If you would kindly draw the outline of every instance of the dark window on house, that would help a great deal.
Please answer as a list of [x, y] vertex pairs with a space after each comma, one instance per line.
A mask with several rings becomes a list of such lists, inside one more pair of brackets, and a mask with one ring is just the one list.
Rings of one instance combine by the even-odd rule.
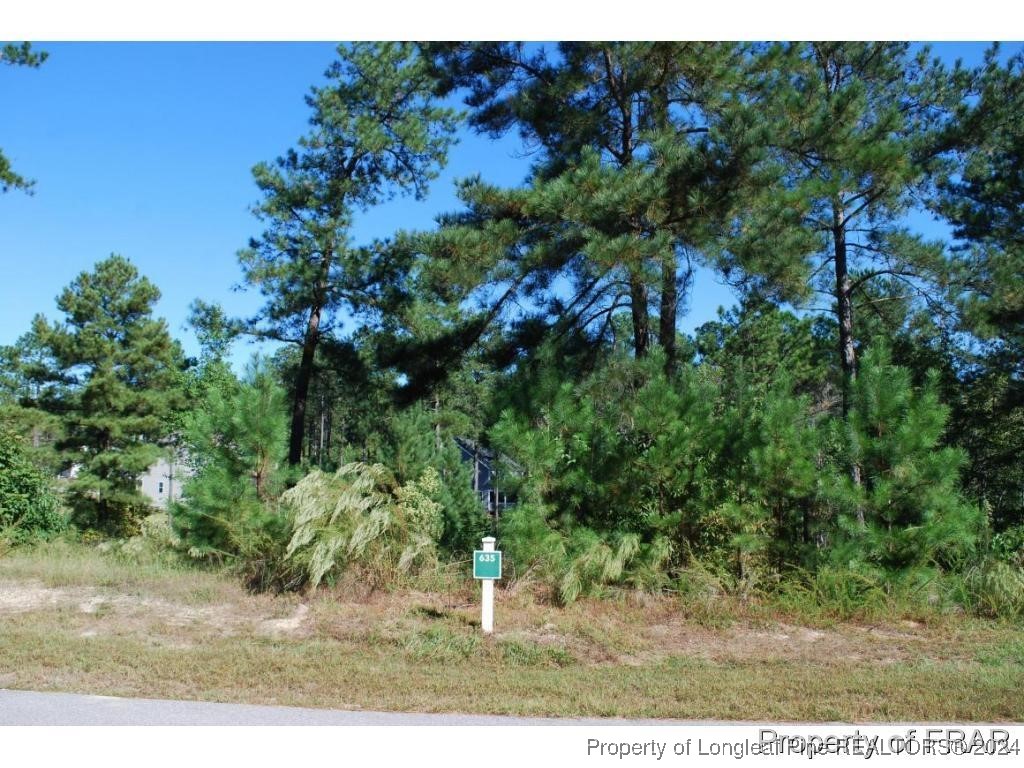
[[164, 492], [164, 483], [159, 481], [158, 486], [158, 493], [161, 494]]

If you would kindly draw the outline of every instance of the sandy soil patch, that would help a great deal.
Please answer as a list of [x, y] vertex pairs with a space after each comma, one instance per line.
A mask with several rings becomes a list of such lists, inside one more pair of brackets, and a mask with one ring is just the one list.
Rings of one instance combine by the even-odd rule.
[[307, 633], [306, 621], [309, 610], [308, 605], [300, 604], [285, 618], [278, 617], [281, 610], [290, 608], [290, 603], [275, 604], [270, 599], [244, 598], [238, 602], [203, 605], [190, 605], [158, 597], [119, 593], [108, 589], [88, 587], [51, 588], [38, 581], [0, 581], [0, 616], [45, 611], [69, 611], [85, 625], [77, 634], [82, 637], [93, 637], [116, 632], [135, 632], [157, 636], [184, 629], [185, 634], [225, 636], [246, 634], [267, 635], [276, 637], [303, 636]]

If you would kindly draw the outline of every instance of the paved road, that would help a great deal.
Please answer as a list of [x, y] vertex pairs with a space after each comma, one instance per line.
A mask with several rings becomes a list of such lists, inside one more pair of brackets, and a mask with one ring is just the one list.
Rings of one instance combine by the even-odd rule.
[[147, 699], [134, 699], [61, 693], [46, 693], [0, 689], [0, 725], [681, 725], [681, 721], [647, 720], [575, 719], [530, 718], [480, 715], [370, 712]]

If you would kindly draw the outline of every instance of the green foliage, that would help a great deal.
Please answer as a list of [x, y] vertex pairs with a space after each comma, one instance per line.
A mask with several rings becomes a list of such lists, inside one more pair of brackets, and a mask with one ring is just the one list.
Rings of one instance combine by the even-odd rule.
[[329, 574], [337, 576], [348, 569], [354, 570], [373, 587], [393, 584], [403, 576], [437, 567], [437, 547], [443, 526], [441, 505], [433, 499], [440, 487], [437, 471], [429, 469], [416, 481], [399, 486], [384, 465], [356, 463], [343, 464], [332, 476], [315, 469], [281, 497], [290, 512], [294, 531], [285, 556], [303, 570], [312, 586], [316, 587]]
[[60, 413], [44, 411], [45, 406], [56, 398], [59, 392], [60, 382], [52, 379], [56, 363], [38, 335], [30, 331], [19, 338], [14, 345], [0, 347], [0, 425], [25, 439], [25, 448], [38, 466], [53, 475], [57, 475], [64, 465], [58, 446], [64, 434], [64, 424]]
[[471, 293], [479, 286], [502, 286], [486, 300], [491, 310], [479, 319], [486, 323], [517, 306], [542, 308], [535, 316], [518, 314], [524, 321], [539, 321], [560, 335], [570, 329], [607, 340], [618, 322], [638, 358], [658, 344], [666, 371], [672, 373], [678, 360], [676, 319], [696, 262], [729, 227], [722, 221], [738, 214], [737, 193], [750, 182], [749, 172], [765, 140], [751, 128], [752, 104], [742, 97], [748, 73], [745, 47], [727, 43], [568, 42], [528, 50], [520, 42], [434, 44], [426, 47], [448, 88], [466, 88], [472, 126], [493, 134], [515, 128], [537, 148], [538, 160], [528, 186], [504, 191], [475, 178], [460, 187], [466, 213], [447, 218], [436, 238], [427, 245], [428, 265], [441, 264], [455, 291]]
[[77, 467], [77, 474], [68, 486], [67, 497], [75, 525], [122, 536], [136, 532], [139, 520], [148, 513], [149, 501], [138, 491], [138, 478], [160, 455], [159, 443], [169, 436], [174, 414], [183, 404], [177, 384], [183, 361], [180, 348], [170, 335], [165, 321], [151, 317], [160, 293], [127, 259], [115, 255], [97, 264], [92, 272], [83, 272], [58, 296], [57, 307], [66, 315], [63, 322], [50, 324], [40, 314], [34, 319], [32, 334], [47, 357], [44, 375], [49, 389], [39, 406], [61, 418], [63, 433], [57, 445], [65, 466]]
[[957, 569], [973, 557], [986, 520], [977, 507], [965, 502], [958, 490], [959, 471], [965, 458], [961, 449], [941, 446], [949, 409], [939, 403], [933, 376], [920, 390], [913, 389], [908, 369], [890, 364], [887, 348], [878, 344], [867, 353], [854, 388], [854, 406], [843, 428], [848, 461], [862, 469], [863, 484], [859, 486], [843, 477], [837, 497], [844, 508], [841, 517], [843, 541], [834, 551], [837, 562], [859, 562], [893, 573], [917, 566], [934, 564]]
[[607, 595], [610, 590], [628, 588], [655, 593], [669, 586], [668, 568], [673, 552], [672, 543], [665, 537], [659, 536], [646, 543], [636, 533], [600, 532], [579, 525], [566, 532], [555, 529], [545, 515], [543, 508], [532, 504], [521, 504], [503, 513], [500, 523], [499, 532], [501, 545], [509, 560], [509, 569], [515, 578], [526, 581], [539, 580], [550, 585], [558, 600], [568, 605], [584, 595], [595, 596]]
[[930, 621], [949, 613], [961, 613], [972, 604], [966, 596], [962, 577], [941, 572], [934, 568], [911, 568], [899, 573], [886, 573], [860, 565], [852, 567], [838, 566], [823, 563], [816, 570], [793, 573], [765, 593], [767, 605], [799, 616], [805, 620], [828, 622], [855, 619], [871, 621], [899, 618], [915, 621]]
[[182, 502], [173, 507], [174, 530], [193, 557], [226, 560], [246, 570], [251, 584], [264, 584], [289, 535], [284, 517], [276, 508], [276, 501], [283, 490], [287, 475], [284, 465], [287, 431], [286, 397], [265, 365], [257, 359], [250, 364], [242, 381], [218, 375], [209, 380], [203, 399], [196, 402], [186, 421], [184, 443], [195, 474], [184, 484]]
[[1021, 373], [1019, 352], [1024, 341], [1024, 294], [1020, 288], [1024, 274], [1024, 247], [1020, 234], [1024, 226], [1024, 131], [1018, 117], [1024, 105], [1024, 53], [1019, 52], [1001, 64], [997, 45], [987, 52], [984, 64], [977, 74], [973, 96], [958, 106], [957, 120], [945, 138], [958, 150], [955, 163], [939, 179], [939, 192], [933, 204], [954, 227], [956, 237], [969, 247], [967, 290], [963, 296], [968, 324], [984, 337], [995, 337], [1010, 348], [1009, 365]]
[[[384, 437], [380, 426], [389, 418], [392, 408], [388, 390], [390, 382], [387, 372], [372, 364], [367, 346], [348, 340], [324, 339], [318, 345], [310, 377], [305, 422], [304, 464], [330, 472], [346, 461], [346, 452], [357, 451], [360, 459], [375, 453]], [[294, 403], [295, 387], [300, 378], [302, 366], [302, 350], [294, 346], [285, 346], [276, 351], [271, 362], [288, 394], [289, 401]]]
[[[578, 594], [577, 584], [636, 580], [652, 587], [691, 557], [712, 561], [742, 579], [768, 567], [802, 562], [810, 549], [812, 534], [826, 522], [820, 510], [819, 433], [807, 412], [807, 401], [788, 394], [784, 383], [761, 393], [737, 382], [716, 381], [709, 371], [683, 369], [673, 380], [664, 375], [656, 358], [642, 363], [627, 358], [613, 359], [580, 384], [562, 383], [530, 422], [508, 410], [495, 429], [498, 445], [524, 466], [528, 476], [519, 495], [532, 502], [522, 514], [513, 512], [502, 520], [503, 541], [520, 539], [529, 559], [580, 560], [566, 571], [565, 595]], [[545, 524], [565, 539], [561, 543], [543, 530]], [[619, 566], [629, 565], [635, 572], [627, 578]]]
[[444, 414], [419, 406], [413, 406], [393, 416], [391, 423], [391, 439], [384, 451], [385, 463], [392, 469], [399, 484], [412, 483], [430, 469], [438, 478], [438, 488], [433, 498], [442, 506], [443, 523], [439, 543], [448, 553], [465, 555], [473, 550], [487, 530], [489, 523], [481, 500], [473, 490], [472, 471], [462, 458], [452, 430], [440, 421]]
[[956, 150], [953, 162], [938, 179], [938, 190], [932, 205], [953, 226], [957, 248], [961, 251], [958, 300], [961, 325], [983, 342], [966, 350], [972, 371], [961, 383], [955, 415], [955, 439], [971, 453], [966, 482], [972, 493], [991, 507], [994, 524], [999, 527], [1024, 523], [1024, 466], [1019, 457], [1024, 449], [1024, 243], [1024, 128], [1019, 117], [1024, 105], [1024, 55], [1020, 52], [1001, 61], [999, 46], [993, 46], [976, 76], [972, 98], [959, 105], [956, 121], [946, 138]]
[[728, 311], [720, 309], [718, 320], [706, 323], [696, 330], [696, 345], [702, 364], [720, 371], [723, 379], [742, 383], [742, 392], [766, 393], [784, 380], [797, 393], [813, 395], [818, 402], [827, 398], [830, 381], [828, 352], [810, 317], [799, 318], [768, 303], [758, 302], [748, 298], [738, 308]]
[[823, 612], [840, 619], [872, 617], [884, 613], [888, 603], [888, 598], [884, 583], [871, 574], [859, 570], [839, 568], [823, 565], [813, 572], [794, 576], [781, 583], [773, 598], [780, 607], [805, 615], [815, 615]]
[[413, 192], [417, 198], [425, 196], [429, 181], [445, 166], [457, 113], [435, 103], [433, 81], [412, 43], [355, 43], [338, 47], [338, 59], [327, 72], [328, 84], [314, 89], [307, 100], [312, 110], [310, 133], [273, 164], [259, 163], [252, 172], [264, 198], [253, 210], [267, 228], [238, 255], [247, 285], [257, 288], [267, 300], [259, 314], [242, 325], [250, 334], [301, 345], [302, 353], [294, 383], [289, 463], [301, 463], [309, 386], [320, 340], [331, 339], [340, 320], [338, 310], [345, 306], [352, 315], [373, 316], [380, 311], [395, 279], [395, 264], [374, 248], [356, 248], [350, 243], [354, 215], [399, 193]]
[[1009, 564], [1024, 569], [1024, 525], [1019, 525], [993, 535], [990, 548], [993, 556]]
[[994, 529], [999, 530], [1009, 527], [1024, 525], [1024, 463], [1020, 459], [1024, 452], [1024, 386], [997, 361], [988, 356], [981, 363], [984, 367], [952, 385], [953, 409], [948, 430], [951, 441], [968, 452], [968, 460], [964, 470], [964, 488], [968, 494], [990, 509]]
[[37, 539], [45, 539], [63, 530], [67, 522], [59, 509], [58, 500], [52, 488], [52, 483], [28, 458], [24, 443], [20, 437], [0, 425], [0, 538], [8, 539], [16, 543]]
[[669, 585], [665, 568], [672, 554], [672, 546], [668, 539], [660, 536], [645, 545], [637, 534], [630, 533], [603, 537], [585, 529], [577, 529], [567, 544], [570, 559], [558, 586], [559, 599], [569, 604], [583, 594], [600, 595], [607, 586], [625, 586], [645, 591], [658, 591]]
[[[781, 373], [751, 384], [743, 369], [732, 367], [729, 356], [668, 379], [653, 361], [610, 358], [581, 382], [537, 387], [540, 408], [531, 419], [507, 410], [495, 430], [500, 446], [525, 467], [526, 475], [520, 494], [526, 503], [502, 516], [499, 532], [517, 574], [531, 572], [556, 587], [564, 602], [617, 584], [660, 590], [692, 578], [698, 563], [720, 589], [743, 594], [771, 589], [780, 580], [800, 584], [810, 572], [806, 593], [843, 614], [893, 605], [895, 590], [914, 590], [908, 575], [935, 567], [955, 571], [966, 567], [978, 553], [985, 527], [984, 516], [959, 494], [958, 481], [963, 452], [942, 445], [948, 409], [939, 403], [934, 379], [915, 390], [908, 370], [890, 364], [885, 346], [876, 345], [865, 355], [848, 420], [814, 412], [809, 397], [792, 395], [789, 379]], [[863, 485], [854, 484], [846, 468], [854, 462], [862, 469]]]
[[1024, 569], [991, 557], [968, 571], [964, 577], [964, 590], [967, 604], [981, 615], [994, 618], [1013, 618], [1024, 617]]

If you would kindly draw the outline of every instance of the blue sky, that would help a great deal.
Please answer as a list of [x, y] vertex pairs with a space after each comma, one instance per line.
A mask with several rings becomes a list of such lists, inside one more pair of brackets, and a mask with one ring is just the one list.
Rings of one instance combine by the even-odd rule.
[[[259, 228], [248, 208], [258, 197], [250, 172], [256, 162], [277, 157], [305, 132], [308, 110], [303, 99], [311, 86], [321, 83], [336, 46], [328, 43], [39, 43], [51, 56], [38, 71], [0, 66], [0, 145], [16, 171], [37, 181], [34, 196], [14, 192], [0, 196], [0, 344], [9, 344], [26, 331], [35, 312], [57, 317], [54, 297], [78, 274], [114, 251], [131, 259], [163, 292], [157, 310], [191, 355], [197, 351], [194, 337], [184, 327], [189, 304], [196, 298], [221, 302], [231, 314], [250, 314], [261, 304], [258, 294], [231, 291], [240, 278], [235, 254]], [[529, 164], [515, 136], [498, 142], [464, 131], [448, 165], [425, 201], [398, 199], [360, 216], [352, 235], [357, 243], [387, 236], [398, 229], [430, 228], [436, 214], [457, 208], [452, 181], [480, 172], [489, 182], [510, 185], [522, 182]], [[708, 273], [699, 274], [682, 327], [687, 331], [714, 317], [719, 306], [732, 303], [731, 293]], [[980, 61], [983, 44], [940, 44], [935, 50], [946, 60], [962, 57], [969, 64]], [[252, 349], [236, 349], [236, 362], [248, 357]]]

